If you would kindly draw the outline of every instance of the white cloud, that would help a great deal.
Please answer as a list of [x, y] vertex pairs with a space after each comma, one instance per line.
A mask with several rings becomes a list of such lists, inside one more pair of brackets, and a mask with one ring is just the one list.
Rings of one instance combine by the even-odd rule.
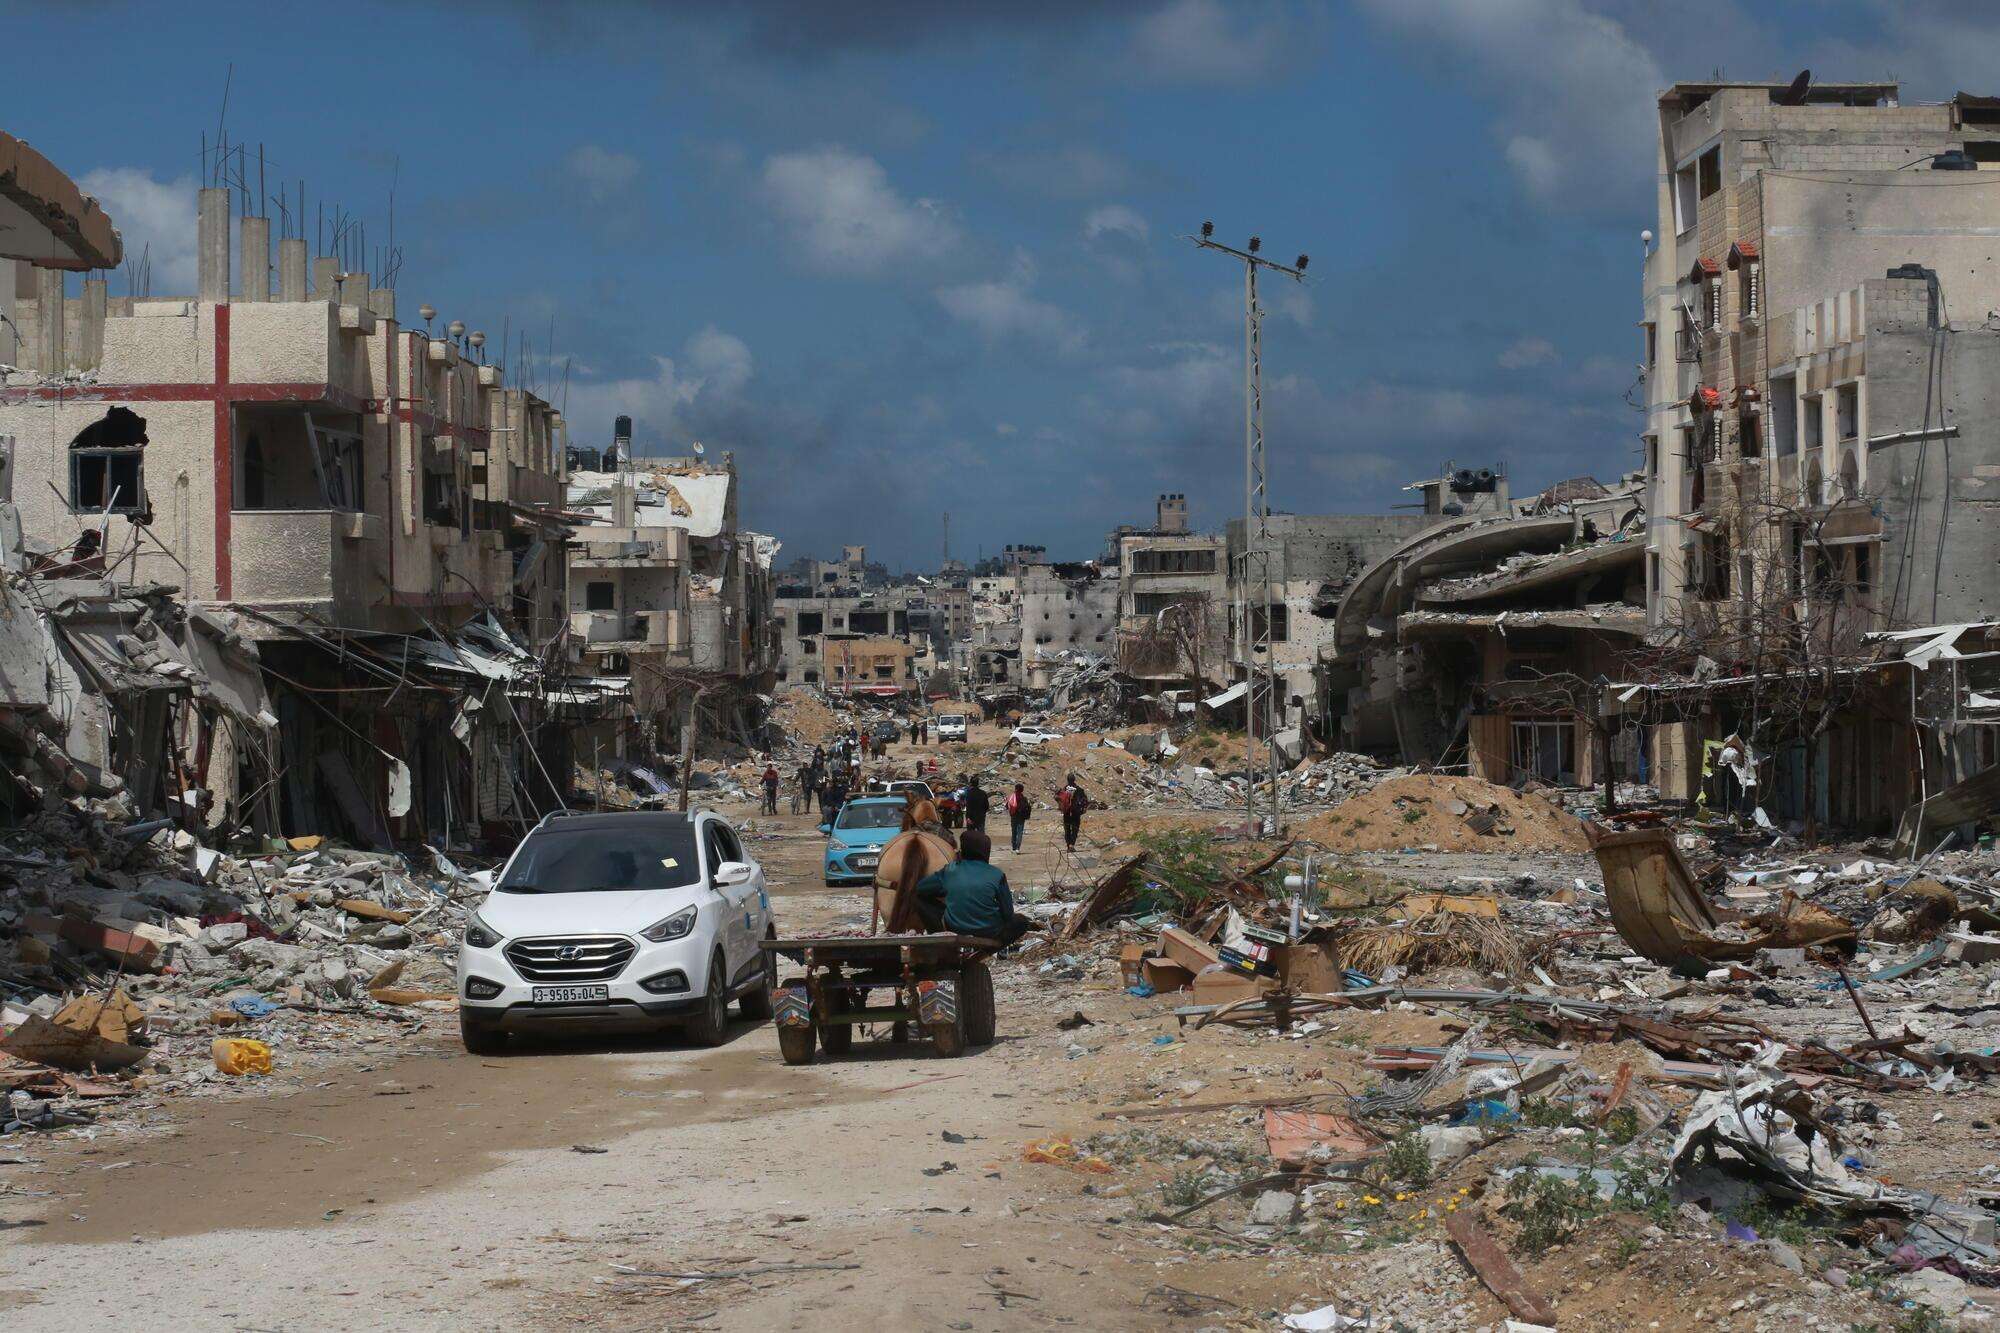
[[1659, 63], [1620, 20], [1588, 10], [1582, 0], [1357, 0], [1379, 25], [1408, 43], [1443, 72], [1470, 85], [1498, 106], [1499, 152], [1529, 193], [1546, 205], [1584, 208], [1598, 213], [1644, 206], [1643, 187], [1653, 174], [1657, 116], [1653, 95], [1668, 82]]
[[1145, 219], [1130, 207], [1120, 204], [1107, 204], [1094, 209], [1085, 217], [1084, 235], [1087, 240], [1095, 240], [1108, 235], [1126, 237], [1143, 244], [1149, 239], [1150, 229]]
[[1551, 364], [1558, 360], [1558, 351], [1551, 342], [1541, 337], [1530, 336], [1517, 339], [1501, 351], [1496, 360], [1498, 367], [1507, 370], [1520, 370]]
[[692, 410], [713, 408], [737, 401], [754, 374], [754, 358], [742, 339], [709, 325], [686, 339], [679, 358], [655, 356], [651, 375], [609, 381], [571, 380], [570, 389], [571, 406], [568, 414], [579, 440], [587, 440], [595, 431], [606, 430], [615, 415], [632, 415], [640, 447], [651, 452], [679, 448]]
[[162, 182], [149, 172], [138, 168], [102, 168], [82, 175], [78, 182], [84, 191], [98, 198], [122, 236], [127, 265], [137, 266], [143, 254], [150, 259], [152, 293], [160, 295], [194, 295], [198, 283], [196, 181], [189, 175]]
[[1271, 74], [1296, 48], [1297, 36], [1286, 21], [1227, 7], [1215, 0], [1174, 0], [1139, 22], [1132, 36], [1130, 59], [1135, 69], [1158, 80], [1217, 85], [1245, 85]]
[[572, 150], [565, 159], [565, 166], [570, 179], [581, 188], [589, 202], [601, 204], [624, 194], [638, 182], [641, 163], [631, 155], [606, 149], [594, 144], [584, 144]]
[[1019, 340], [1058, 352], [1071, 353], [1081, 350], [1088, 340], [1084, 329], [1070, 313], [1051, 303], [1036, 300], [1029, 293], [1035, 271], [1031, 258], [1017, 253], [1013, 272], [1006, 279], [940, 287], [934, 294], [941, 306], [956, 320], [975, 329], [989, 342]]
[[831, 273], [873, 274], [898, 260], [935, 260], [956, 248], [961, 237], [957, 226], [940, 202], [927, 198], [907, 199], [890, 184], [886, 170], [875, 159], [835, 145], [809, 151], [775, 155], [766, 160], [761, 176], [762, 192], [789, 230], [807, 265]]

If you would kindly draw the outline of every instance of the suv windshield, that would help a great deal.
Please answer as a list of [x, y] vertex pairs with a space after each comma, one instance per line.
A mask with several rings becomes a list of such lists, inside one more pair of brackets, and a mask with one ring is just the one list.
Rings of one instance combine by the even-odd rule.
[[700, 883], [700, 869], [693, 825], [649, 821], [629, 830], [601, 825], [588, 830], [555, 828], [531, 833], [497, 886], [498, 891], [517, 893], [557, 893], [672, 889]]
[[905, 806], [900, 802], [885, 802], [877, 804], [850, 804], [842, 808], [836, 826], [843, 829], [873, 829], [900, 828]]

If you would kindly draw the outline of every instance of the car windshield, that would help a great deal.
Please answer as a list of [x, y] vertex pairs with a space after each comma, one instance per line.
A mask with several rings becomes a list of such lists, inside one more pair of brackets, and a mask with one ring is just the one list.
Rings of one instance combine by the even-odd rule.
[[529, 894], [673, 889], [700, 883], [700, 867], [692, 824], [648, 821], [633, 828], [621, 828], [600, 824], [587, 830], [555, 828], [531, 834], [496, 887], [501, 892]]
[[962, 725], [965, 720], [963, 716], [957, 715], [945, 715], [939, 718], [940, 724], [949, 725]]
[[850, 804], [843, 808], [837, 821], [837, 827], [844, 829], [875, 829], [900, 828], [905, 804], [898, 802]]

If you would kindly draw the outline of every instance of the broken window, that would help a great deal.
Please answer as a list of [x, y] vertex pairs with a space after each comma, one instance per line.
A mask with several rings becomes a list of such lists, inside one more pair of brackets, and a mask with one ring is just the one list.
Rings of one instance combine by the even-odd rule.
[[1700, 199], [1707, 199], [1721, 190], [1721, 172], [1720, 149], [1719, 145], [1704, 152], [1698, 161], [1698, 175], [1699, 195]]
[[144, 448], [148, 441], [145, 419], [124, 407], [111, 407], [103, 418], [82, 429], [70, 443], [70, 509], [77, 513], [114, 513], [144, 516], [149, 512], [145, 494], [143, 472]]
[[802, 637], [819, 633], [823, 631], [824, 613], [800, 611], [797, 615], [796, 631]]
[[1675, 172], [1674, 193], [1677, 235], [1685, 235], [1696, 226], [1698, 205], [1697, 180], [1697, 167], [1691, 164]]
[[1816, 453], [1821, 449], [1823, 440], [1823, 395], [1814, 394], [1801, 400], [1800, 413], [1801, 447], [1804, 452], [1810, 454]]
[[1837, 387], [1836, 392], [1836, 416], [1837, 438], [1843, 441], [1855, 439], [1858, 434], [1858, 383], [1851, 383]]
[[1739, 418], [1739, 446], [1741, 458], [1760, 458], [1763, 453], [1762, 422], [1758, 414], [1746, 413]]
[[1781, 457], [1795, 454], [1798, 449], [1798, 409], [1796, 376], [1772, 377], [1770, 384], [1770, 440], [1774, 453]]
[[1575, 769], [1575, 723], [1559, 718], [1516, 718], [1511, 721], [1511, 745], [1510, 760], [1514, 775], [1535, 777], [1552, 784], [1568, 785], [1573, 781]]
[[1263, 639], [1267, 618], [1269, 622], [1270, 640], [1274, 643], [1288, 642], [1288, 606], [1272, 603], [1268, 606], [1249, 606], [1251, 640], [1256, 641]]
[[589, 581], [585, 587], [585, 610], [606, 612], [615, 610], [616, 605], [615, 586], [611, 581], [605, 580]]

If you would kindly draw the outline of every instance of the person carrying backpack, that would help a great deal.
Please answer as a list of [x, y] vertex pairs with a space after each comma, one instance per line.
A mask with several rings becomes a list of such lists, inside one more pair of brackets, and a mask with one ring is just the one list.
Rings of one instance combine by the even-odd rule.
[[1074, 854], [1083, 816], [1089, 807], [1089, 799], [1078, 783], [1075, 773], [1070, 773], [1066, 785], [1057, 791], [1057, 803], [1062, 815], [1064, 841], [1068, 852]]
[[1017, 782], [1004, 803], [1011, 825], [1011, 849], [1017, 854], [1021, 849], [1025, 826], [1032, 813], [1032, 801], [1026, 793], [1022, 783]]

